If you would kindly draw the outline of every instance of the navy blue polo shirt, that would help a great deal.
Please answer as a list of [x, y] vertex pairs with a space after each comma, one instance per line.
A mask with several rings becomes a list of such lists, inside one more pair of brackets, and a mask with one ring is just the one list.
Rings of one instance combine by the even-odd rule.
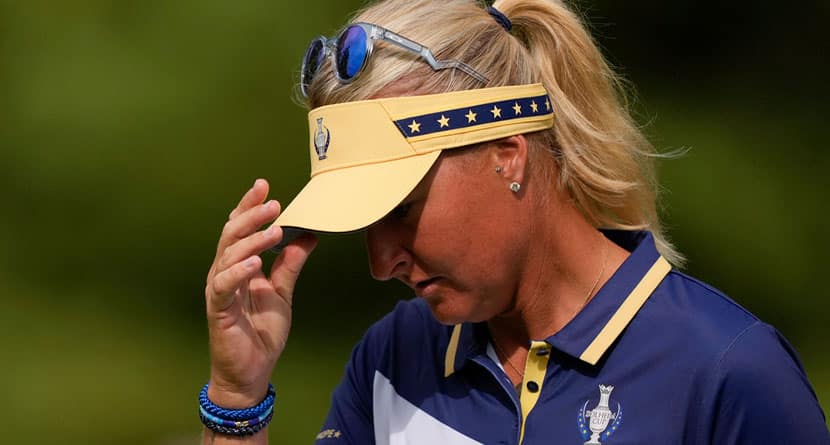
[[405, 444], [455, 445], [468, 444], [774, 444], [791, 443], [830, 444], [823, 412], [793, 349], [777, 331], [710, 286], [674, 270], [658, 253], [648, 232], [607, 231], [607, 236], [632, 254], [582, 311], [557, 334], [531, 342], [521, 389], [516, 391], [494, 353], [485, 323], [442, 326], [432, 316], [425, 302], [419, 299], [399, 303], [394, 311], [370, 328], [363, 340], [354, 349], [343, 379], [334, 392], [330, 411], [317, 440], [317, 445], [356, 444], [400, 445]]

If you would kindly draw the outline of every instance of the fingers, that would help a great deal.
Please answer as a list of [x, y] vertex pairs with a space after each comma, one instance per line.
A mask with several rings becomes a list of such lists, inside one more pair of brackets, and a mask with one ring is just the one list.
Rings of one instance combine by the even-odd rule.
[[227, 249], [241, 240], [250, 236], [256, 232], [261, 226], [274, 220], [280, 213], [280, 204], [276, 201], [272, 200], [262, 204], [256, 205], [239, 214], [225, 224], [217, 248], [217, 259], [224, 255]]
[[262, 260], [256, 254], [217, 274], [209, 281], [207, 293], [208, 297], [208, 312], [217, 312], [225, 310], [233, 304], [235, 296], [235, 291], [239, 288], [252, 277], [261, 271]]
[[[258, 179], [242, 198], [236, 207], [230, 214], [230, 220], [225, 224], [217, 248], [217, 254], [208, 277], [208, 283], [206, 291], [211, 311], [222, 311], [229, 308], [233, 303], [237, 291], [247, 285], [252, 278], [261, 273], [262, 260], [258, 255], [263, 251], [279, 243], [283, 236], [283, 229], [274, 225], [263, 231], [258, 231], [259, 227], [276, 219], [280, 212], [280, 204], [276, 201], [263, 202], [268, 192], [268, 182]], [[306, 260], [317, 244], [317, 238], [311, 234], [305, 234], [287, 245], [275, 261], [268, 280], [278, 294], [290, 304], [296, 282]]]
[[216, 273], [220, 273], [238, 262], [243, 260], [253, 255], [257, 255], [277, 244], [283, 237], [283, 230], [278, 225], [273, 225], [266, 230], [255, 232], [225, 248], [221, 255], [216, 259]]
[[305, 233], [287, 246], [277, 258], [272, 266], [270, 278], [276, 292], [282, 296], [290, 305], [292, 301], [295, 284], [306, 261], [311, 253], [317, 245], [317, 237], [310, 233]]
[[208, 276], [206, 291], [209, 303], [213, 305], [213, 309], [222, 310], [232, 304], [235, 291], [247, 283], [252, 276], [260, 271], [262, 260], [256, 255], [278, 242], [282, 235], [280, 228], [257, 232], [259, 227], [276, 218], [280, 211], [279, 202], [271, 201], [262, 204], [268, 192], [269, 186], [266, 180], [257, 179], [252, 187], [245, 194], [230, 215], [230, 220], [225, 224], [217, 248], [217, 254]]
[[[269, 183], [263, 179], [257, 179], [249, 190], [243, 196], [235, 208], [230, 212], [228, 221], [224, 227], [217, 248], [217, 258], [232, 244], [239, 240], [248, 236], [271, 219], [275, 218], [279, 213], [279, 203], [272, 201], [262, 204], [269, 192]], [[258, 213], [253, 210], [258, 207], [264, 209]]]
[[269, 185], [267, 181], [263, 179], [256, 179], [252, 187], [247, 191], [238, 204], [230, 214], [228, 219], [233, 219], [254, 206], [263, 202], [269, 191]]
[[[236, 229], [231, 229], [229, 233], [224, 233], [220, 242], [220, 249], [225, 245], [232, 243], [218, 254], [209, 277], [208, 298], [216, 300], [215, 310], [222, 310], [228, 307], [233, 301], [233, 295], [235, 291], [243, 286], [257, 273], [261, 272], [262, 261], [258, 255], [263, 251], [278, 243], [282, 237], [282, 229], [278, 226], [274, 225], [263, 231], [253, 231], [264, 221], [274, 218], [279, 211], [278, 203], [274, 202], [274, 206], [265, 205], [254, 207], [236, 218], [233, 222], [238, 222]], [[249, 231], [255, 232], [242, 239], [236, 238]]]

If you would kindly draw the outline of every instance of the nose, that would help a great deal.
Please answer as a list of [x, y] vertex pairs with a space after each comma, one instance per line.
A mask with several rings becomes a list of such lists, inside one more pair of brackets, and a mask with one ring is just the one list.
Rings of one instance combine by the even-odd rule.
[[395, 278], [406, 282], [412, 268], [413, 260], [411, 252], [406, 248], [405, 236], [401, 227], [386, 220], [382, 220], [366, 229], [366, 243], [371, 275], [375, 280], [384, 281]]

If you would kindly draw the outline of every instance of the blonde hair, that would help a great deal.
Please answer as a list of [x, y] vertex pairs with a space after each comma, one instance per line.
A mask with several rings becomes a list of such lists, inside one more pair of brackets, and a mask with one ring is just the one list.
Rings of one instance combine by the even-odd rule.
[[475, 0], [383, 0], [359, 12], [353, 20], [377, 24], [399, 33], [430, 48], [439, 60], [452, 59], [463, 61], [490, 80], [486, 86], [459, 70], [434, 71], [416, 56], [391, 45], [375, 45], [370, 67], [347, 86], [340, 84], [333, 75], [330, 61], [325, 62], [309, 88], [308, 107], [313, 108], [327, 104], [367, 99], [389, 86], [404, 83], [407, 95], [438, 93], [486, 87], [542, 82], [551, 96], [555, 111], [555, 124], [552, 130], [527, 135], [531, 146], [531, 164], [540, 177], [554, 185], [554, 171], [558, 169], [558, 187], [565, 190], [588, 221], [596, 227], [630, 230], [650, 230], [654, 235], [658, 251], [676, 266], [684, 262], [662, 231], [657, 208], [657, 184], [654, 171], [654, 159], [657, 155], [628, 112], [622, 82], [605, 60], [580, 18], [560, 0], [499, 0], [493, 5], [511, 20], [513, 27], [509, 33]]

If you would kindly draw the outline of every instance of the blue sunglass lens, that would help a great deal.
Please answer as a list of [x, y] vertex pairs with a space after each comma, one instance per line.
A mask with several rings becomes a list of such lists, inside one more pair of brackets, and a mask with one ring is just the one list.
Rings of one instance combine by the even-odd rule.
[[301, 86], [303, 94], [307, 96], [307, 88], [309, 87], [314, 76], [323, 62], [325, 55], [325, 42], [320, 38], [313, 40], [307, 49], [304, 59], [303, 67], [301, 75]]
[[368, 37], [365, 30], [359, 26], [350, 26], [339, 36], [336, 47], [336, 59], [337, 73], [342, 80], [350, 80], [356, 76], [364, 66], [366, 60], [368, 47], [367, 42]]

